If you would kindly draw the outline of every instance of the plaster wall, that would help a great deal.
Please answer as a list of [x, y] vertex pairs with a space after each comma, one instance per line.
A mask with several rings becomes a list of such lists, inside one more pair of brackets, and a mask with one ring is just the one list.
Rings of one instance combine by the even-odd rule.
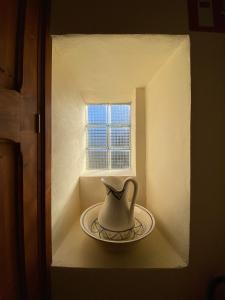
[[53, 36], [54, 43], [57, 44], [58, 52], [63, 53], [66, 65], [68, 63], [68, 71], [73, 81], [74, 86], [86, 102], [126, 102], [135, 99], [136, 94], [135, 91], [136, 88], [145, 86], [158, 70], [167, 60], [169, 55], [171, 55], [184, 39], [184, 35], [147, 35], [143, 34], [137, 35], [133, 34], [123, 35], [114, 34], [110, 35], [95, 34], [91, 35], [84, 35], [79, 34], [73, 35]]
[[[192, 92], [191, 119], [191, 191], [190, 254], [189, 267], [182, 269], [161, 270], [149, 269], [86, 269], [52, 268], [52, 299], [98, 299], [107, 296], [107, 300], [121, 299], [188, 300], [202, 300], [206, 299], [207, 286], [214, 275], [225, 273], [225, 244], [223, 239], [225, 224], [225, 201], [224, 177], [225, 171], [225, 141], [224, 137], [225, 119], [225, 72], [225, 35], [217, 33], [197, 32], [190, 32], [191, 54], [191, 88]], [[110, 2], [105, 1], [87, 3], [83, 1], [75, 2], [71, 0], [64, 2], [56, 0], [52, 8], [52, 33], [56, 34], [65, 33], [152, 33], [158, 34], [163, 33], [176, 34], [189, 32], [188, 23], [187, 0], [174, 1], [139, 1], [131, 5], [130, 1]], [[112, 283], [116, 284], [116, 288], [112, 288]], [[123, 20], [126, 15], [126, 22]]]
[[[80, 141], [80, 146], [76, 149], [71, 150], [71, 159], [82, 155], [76, 152], [84, 153], [76, 169], [76, 176], [80, 177], [78, 189], [80, 200], [80, 207], [82, 211], [91, 205], [104, 200], [105, 190], [99, 178], [107, 174], [103, 172], [85, 172], [84, 162], [85, 158], [85, 137], [84, 132], [85, 128], [84, 105], [88, 103], [120, 103], [131, 102], [132, 108], [132, 167], [130, 172], [114, 172], [106, 175], [127, 176], [135, 176], [139, 184], [139, 189], [136, 202], [145, 206], [146, 199], [145, 194], [145, 147], [145, 92], [143, 88], [161, 66], [166, 62], [168, 58], [183, 41], [185, 37], [181, 35], [172, 36], [166, 35], [70, 35], [66, 36], [53, 36], [53, 74], [57, 72], [53, 79], [53, 107], [59, 100], [62, 106], [66, 106], [69, 98], [76, 107], [76, 113], [74, 113], [75, 108], [69, 110], [68, 115], [65, 108], [57, 106], [54, 112], [53, 120], [56, 114], [59, 119], [64, 118], [64, 123], [70, 128], [66, 133], [53, 125], [53, 136], [59, 136], [63, 134], [63, 138], [73, 136], [72, 140]], [[55, 212], [59, 201], [67, 203], [67, 200], [61, 200], [54, 196], [53, 201], [53, 219], [57, 219]], [[54, 168], [52, 174], [62, 180], [66, 186], [68, 179], [64, 180], [62, 171]], [[57, 150], [63, 157], [63, 150], [54, 148], [55, 157]], [[61, 95], [65, 91], [63, 97], [57, 92], [61, 88]], [[57, 88], [55, 82], [58, 77]], [[79, 115], [79, 108], [83, 111]], [[59, 59], [59, 66], [56, 65]], [[62, 113], [63, 117], [58, 117]], [[83, 164], [83, 168], [78, 166]], [[60, 159], [62, 167], [62, 159]], [[55, 189], [53, 186], [53, 194]]]
[[74, 86], [73, 80], [69, 72], [69, 62], [66, 58], [64, 53], [60, 52], [53, 40], [52, 55], [52, 117], [52, 202], [52, 246], [54, 254], [76, 218], [80, 215], [79, 177], [84, 167], [84, 124], [80, 121], [84, 120], [85, 112], [85, 106], [83, 100]]
[[[53, 182], [62, 181], [65, 188], [75, 176], [74, 184], [76, 188], [76, 194], [70, 199], [71, 203], [77, 203], [76, 207], [63, 212], [59, 218], [55, 212], [61, 203], [69, 204], [68, 199], [62, 194], [63, 199], [55, 196], [53, 202], [55, 223], [59, 225], [58, 243], [63, 241], [74, 221], [79, 218], [80, 213], [93, 204], [104, 201], [105, 195], [105, 189], [100, 180], [101, 176], [116, 176], [123, 180], [128, 176], [134, 176], [139, 184], [136, 203], [146, 206], [146, 174], [152, 170], [151, 166], [152, 162], [148, 163], [146, 169], [146, 144], [147, 146], [147, 158], [152, 157], [152, 153], [157, 153], [159, 145], [154, 141], [162, 133], [156, 132], [154, 136], [150, 131], [156, 122], [162, 119], [158, 113], [157, 105], [149, 104], [149, 93], [157, 94], [157, 90], [165, 90], [166, 95], [171, 85], [171, 81], [175, 82], [178, 76], [180, 80], [180, 89], [186, 84], [187, 78], [179, 73], [179, 67], [183, 73], [187, 72], [183, 57], [189, 56], [189, 50], [183, 46], [188, 39], [186, 36], [145, 35], [105, 36], [80, 36], [54, 37], [53, 42], [54, 72], [53, 89], [57, 86], [53, 96], [59, 97], [56, 101], [54, 115], [55, 119], [63, 120], [64, 128], [53, 127], [54, 137], [71, 139], [77, 141], [77, 147], [70, 148], [69, 156], [63, 147], [55, 147], [53, 165], [57, 164], [53, 171]], [[85, 170], [85, 146], [86, 142], [85, 127], [85, 105], [89, 103], [110, 103], [131, 103], [132, 121], [131, 127], [132, 161], [131, 170], [110, 171], [94, 170]], [[177, 228], [183, 220], [175, 217], [173, 226], [169, 226], [168, 218], [171, 217], [166, 210], [164, 198], [160, 202], [154, 198], [154, 204], [151, 208], [153, 213], [157, 212], [163, 218], [158, 218], [157, 226], [164, 228], [169, 242], [173, 245], [174, 238], [177, 234]], [[179, 188], [174, 184], [168, 193], [175, 210], [178, 204], [179, 211], [189, 209], [187, 202], [190, 200], [188, 196], [185, 203], [172, 200], [178, 198]], [[185, 102], [174, 101], [173, 97], [177, 97], [175, 85], [168, 101], [174, 104], [171, 108], [173, 117], [179, 114], [179, 103], [186, 109]], [[71, 165], [69, 178], [64, 179], [63, 164], [65, 159], [79, 161], [76, 167]], [[173, 150], [168, 152], [169, 145], [165, 144], [161, 147], [167, 152], [166, 160], [170, 165], [174, 158], [175, 145]], [[166, 110], [169, 102], [163, 102], [160, 95], [158, 99], [153, 100], [160, 105]], [[134, 88], [139, 84], [144, 84], [148, 82], [149, 78], [153, 78], [146, 91], [145, 87]], [[154, 175], [148, 178], [147, 187], [158, 178]], [[188, 243], [188, 236], [180, 232], [182, 242]], [[156, 169], [161, 160], [160, 156], [154, 157]], [[169, 132], [173, 131], [177, 124], [169, 121], [170, 128]], [[170, 182], [173, 184], [176, 174], [170, 174]], [[189, 230], [189, 223], [184, 222], [186, 231]], [[180, 185], [184, 184], [185, 176], [180, 179]], [[179, 60], [171, 59], [179, 53]], [[162, 177], [163, 170], [159, 170], [158, 177]], [[163, 186], [167, 183], [166, 179], [160, 181]], [[155, 144], [155, 149], [150, 149], [149, 145]], [[182, 127], [180, 133], [182, 139], [184, 134]], [[60, 88], [61, 94], [66, 93], [63, 97], [57, 92]], [[130, 200], [132, 189], [127, 195]], [[188, 143], [183, 145], [184, 149], [190, 145]], [[148, 203], [152, 195], [148, 194]], [[53, 225], [53, 236], [56, 230]], [[162, 73], [168, 75], [161, 78]], [[147, 139], [146, 136], [146, 121], [147, 123]], [[56, 168], [60, 163], [61, 169]], [[65, 105], [69, 107], [69, 110], [65, 109]], [[185, 161], [190, 157], [183, 157]], [[126, 99], [124, 95], [130, 94]], [[146, 95], [148, 105], [146, 108]], [[181, 127], [186, 123], [180, 123]], [[182, 164], [179, 171], [182, 172]], [[65, 220], [63, 224], [60, 219]], [[62, 192], [59, 186], [58, 191]], [[107, 69], [103, 68], [107, 64]], [[72, 104], [68, 104], [70, 99]], [[61, 104], [57, 106], [57, 101]], [[190, 122], [190, 117], [186, 122]], [[190, 134], [186, 137], [190, 139]], [[65, 222], [67, 226], [63, 226]]]
[[187, 33], [188, 29], [187, 6], [188, 2], [185, 0], [173, 0], [169, 1], [163, 0], [151, 1], [147, 0], [133, 1], [133, 2], [126, 0], [121, 1], [117, 0], [109, 1], [99, 0], [96, 2], [79, 0], [75, 2], [72, 0], [60, 1], [62, 0], [54, 0], [51, 9], [51, 30], [52, 34], [69, 34], [80, 33], [91, 34], [95, 33], [108, 34], [114, 34], [139, 33], [143, 34], [148, 33], [153, 33], [178, 34]]
[[137, 88], [136, 91], [136, 179], [138, 183], [139, 187], [137, 198], [137, 202], [141, 205], [146, 206], [146, 120], [145, 116], [146, 102], [146, 98], [145, 87], [141, 87], [143, 88]]
[[[225, 204], [224, 176], [225, 170], [225, 142], [224, 138], [225, 118], [225, 104], [224, 100], [225, 94], [225, 56], [225, 34], [194, 32], [190, 33], [191, 52], [191, 87], [192, 91], [191, 120], [191, 209], [190, 232], [190, 249], [189, 264], [187, 268], [179, 269], [87, 269], [52, 268], [52, 296], [54, 300], [79, 298], [77, 299], [100, 299], [107, 295], [107, 299], [113, 300], [117, 299], [121, 300], [126, 298], [146, 300], [150, 298], [157, 300], [202, 300], [206, 299], [208, 285], [211, 279], [216, 275], [225, 273], [225, 245], [224, 240], [225, 216], [224, 218]], [[112, 283], [116, 283], [116, 289], [112, 289]], [[101, 282], [101, 288], [99, 288], [98, 282]], [[170, 27], [170, 21], [166, 25]], [[179, 9], [176, 14], [179, 15]]]
[[167, 61], [159, 70], [147, 86], [146, 92], [146, 181], [147, 207], [154, 212], [158, 226], [163, 234], [186, 262], [188, 261], [189, 243], [190, 209], [190, 105], [191, 101], [190, 86], [190, 55], [189, 38], [187, 37]]

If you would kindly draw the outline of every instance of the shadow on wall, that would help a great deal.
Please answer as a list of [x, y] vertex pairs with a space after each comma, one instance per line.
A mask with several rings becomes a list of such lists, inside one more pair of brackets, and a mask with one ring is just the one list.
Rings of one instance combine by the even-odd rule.
[[52, 240], [52, 247], [53, 255], [58, 249], [60, 245], [74, 223], [75, 217], [80, 211], [80, 209], [78, 213], [78, 203], [77, 199], [79, 199], [79, 180], [78, 180], [73, 191], [72, 192], [70, 196], [68, 196], [68, 200], [63, 208], [60, 212], [55, 222], [52, 227], [52, 235], [53, 233]]

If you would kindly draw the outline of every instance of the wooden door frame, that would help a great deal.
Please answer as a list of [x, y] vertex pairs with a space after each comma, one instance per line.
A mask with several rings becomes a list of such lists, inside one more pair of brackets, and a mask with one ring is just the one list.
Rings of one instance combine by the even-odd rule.
[[3, 47], [1, 47], [0, 74], [0, 124], [1, 164], [1, 178], [5, 179], [0, 184], [2, 205], [1, 248], [2, 252], [1, 261], [1, 284], [0, 299], [2, 294], [4, 299], [45, 300], [49, 299], [50, 291], [51, 241], [51, 194], [50, 190], [51, 176], [51, 43], [49, 27], [50, 15], [50, 0], [4, 0], [1, 4], [1, 25], [3, 29], [0, 33], [0, 37]]
[[52, 46], [50, 32], [50, 8], [51, 0], [42, 0], [42, 7], [40, 33], [40, 62], [39, 79], [40, 77], [39, 88], [40, 94], [39, 101], [40, 123], [39, 150], [39, 191], [40, 215], [39, 219], [40, 225], [39, 227], [40, 231], [40, 249], [42, 265], [42, 274], [44, 275], [42, 279], [42, 287], [44, 291], [45, 299], [50, 299], [51, 295], [51, 274], [52, 252], [51, 229], [51, 58]]

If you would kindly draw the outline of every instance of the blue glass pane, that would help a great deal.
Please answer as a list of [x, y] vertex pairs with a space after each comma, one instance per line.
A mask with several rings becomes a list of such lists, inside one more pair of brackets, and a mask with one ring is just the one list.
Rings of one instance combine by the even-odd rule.
[[88, 153], [87, 158], [88, 156], [87, 167], [89, 169], [107, 169], [108, 167], [108, 152], [105, 150], [88, 150]]
[[114, 124], [130, 124], [130, 105], [127, 105], [120, 104], [116, 105], [112, 105], [111, 108], [111, 123]]
[[130, 127], [112, 127], [111, 130], [111, 135], [110, 133], [111, 140], [110, 138], [111, 143], [111, 147], [122, 147], [129, 148], [130, 146]]
[[130, 151], [126, 151], [120, 150], [122, 151], [117, 150], [115, 151], [111, 151], [111, 165], [112, 169], [123, 169], [130, 168]]
[[87, 138], [88, 142], [88, 146], [89, 148], [94, 147], [99, 147], [106, 148], [107, 146], [107, 131], [106, 127], [99, 127], [97, 128], [88, 128], [88, 134]]
[[107, 106], [105, 105], [101, 105], [101, 104], [99, 105], [88, 105], [88, 123], [91, 124], [105, 124], [107, 121]]

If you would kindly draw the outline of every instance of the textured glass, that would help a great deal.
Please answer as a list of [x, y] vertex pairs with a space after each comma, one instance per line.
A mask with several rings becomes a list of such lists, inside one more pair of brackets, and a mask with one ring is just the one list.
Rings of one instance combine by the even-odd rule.
[[107, 123], [107, 105], [98, 105], [92, 104], [94, 105], [88, 105], [88, 118], [87, 123], [90, 124], [103, 124]]
[[87, 161], [87, 168], [90, 169], [107, 169], [108, 167], [108, 152], [105, 150], [88, 150]]
[[111, 151], [111, 168], [114, 169], [125, 169], [130, 167], [130, 153], [129, 149], [128, 151], [117, 150], [115, 151]]
[[105, 127], [100, 127], [96, 128], [88, 128], [87, 135], [88, 148], [96, 147], [100, 147], [105, 148], [107, 147], [107, 128]]
[[129, 148], [130, 146], [130, 128], [128, 127], [113, 127], [115, 128], [111, 128], [111, 135], [110, 133], [111, 141], [111, 147], [116, 147]]
[[117, 104], [115, 105], [111, 105], [111, 123], [114, 124], [130, 124], [130, 105], [124, 104]]
[[130, 168], [131, 154], [131, 147], [130, 106], [129, 104], [91, 104], [87, 106], [87, 127], [86, 131], [87, 143], [87, 169], [123, 169]]

